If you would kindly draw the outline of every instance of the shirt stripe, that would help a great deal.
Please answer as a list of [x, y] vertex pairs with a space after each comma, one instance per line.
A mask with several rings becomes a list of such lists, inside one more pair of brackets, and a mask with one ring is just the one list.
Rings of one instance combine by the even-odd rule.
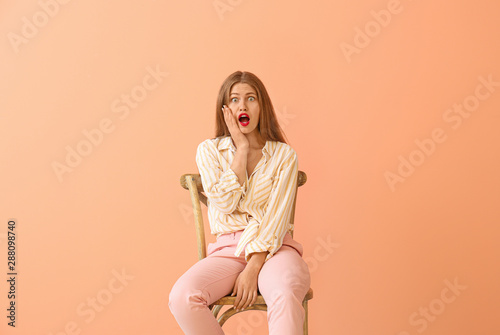
[[269, 251], [266, 261], [272, 257], [279, 249], [286, 233], [294, 229], [290, 222], [293, 202], [297, 188], [298, 162], [296, 152], [288, 144], [275, 141], [267, 141], [262, 151], [263, 155], [251, 175], [247, 177], [243, 185], [239, 184], [237, 175], [230, 168], [236, 149], [230, 136], [204, 140], [197, 148], [196, 161], [201, 178], [205, 194], [208, 199], [208, 217], [212, 234], [219, 236], [226, 233], [244, 230], [241, 236], [234, 255], [239, 256], [244, 249], [247, 262], [251, 253]]

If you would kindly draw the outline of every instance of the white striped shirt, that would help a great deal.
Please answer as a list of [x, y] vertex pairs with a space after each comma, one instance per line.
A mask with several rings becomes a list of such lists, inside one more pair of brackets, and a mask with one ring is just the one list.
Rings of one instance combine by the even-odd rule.
[[298, 166], [297, 154], [288, 144], [276, 141], [267, 141], [262, 151], [263, 155], [251, 175], [246, 172], [246, 179], [242, 186], [238, 181], [238, 177], [230, 167], [234, 157], [236, 149], [230, 136], [204, 140], [197, 148], [196, 161], [200, 174], [205, 194], [208, 199], [208, 215], [211, 233], [218, 236], [227, 233], [244, 230], [241, 236], [234, 255], [239, 256], [244, 249], [247, 262], [251, 253], [269, 251], [265, 261], [272, 257], [279, 249], [286, 233], [293, 230], [293, 226], [290, 222], [293, 202], [297, 188]]

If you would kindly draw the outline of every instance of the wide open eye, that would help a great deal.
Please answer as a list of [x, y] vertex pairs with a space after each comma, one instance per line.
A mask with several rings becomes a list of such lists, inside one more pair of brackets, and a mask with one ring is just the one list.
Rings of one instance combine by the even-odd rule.
[[255, 97], [251, 97], [253, 96], [249, 97], [249, 101], [255, 101]]
[[236, 99], [235, 97], [231, 99], [231, 102], [237, 102], [237, 97]]

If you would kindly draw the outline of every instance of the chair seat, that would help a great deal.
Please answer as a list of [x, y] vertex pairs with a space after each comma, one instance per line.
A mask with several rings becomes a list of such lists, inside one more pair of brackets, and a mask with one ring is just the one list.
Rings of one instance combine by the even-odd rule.
[[[235, 300], [237, 296], [233, 296], [230, 295], [223, 297], [214, 302], [212, 305], [234, 305]], [[257, 305], [264, 305], [266, 304], [264, 299], [262, 295], [259, 294], [254, 304]], [[313, 296], [313, 291], [310, 287], [304, 298], [304, 301], [312, 300]]]

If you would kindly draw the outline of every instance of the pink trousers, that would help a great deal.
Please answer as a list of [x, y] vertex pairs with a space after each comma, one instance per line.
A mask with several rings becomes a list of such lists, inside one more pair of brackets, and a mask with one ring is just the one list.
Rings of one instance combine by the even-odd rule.
[[[235, 249], [242, 231], [219, 236], [216, 243], [209, 243], [207, 250], [207, 257], [197, 262], [182, 275], [174, 285], [169, 295], [169, 308], [185, 335], [220, 335], [224, 333], [208, 307], [211, 303], [232, 292], [236, 278], [245, 267], [246, 263], [243, 252], [239, 257], [234, 256]], [[296, 241], [287, 233], [279, 250], [263, 265], [258, 278], [258, 290], [263, 296], [268, 307], [267, 316], [270, 335], [302, 335], [305, 312], [302, 306], [302, 301], [310, 286], [310, 276], [308, 267], [302, 258], [303, 250], [302, 245]]]

